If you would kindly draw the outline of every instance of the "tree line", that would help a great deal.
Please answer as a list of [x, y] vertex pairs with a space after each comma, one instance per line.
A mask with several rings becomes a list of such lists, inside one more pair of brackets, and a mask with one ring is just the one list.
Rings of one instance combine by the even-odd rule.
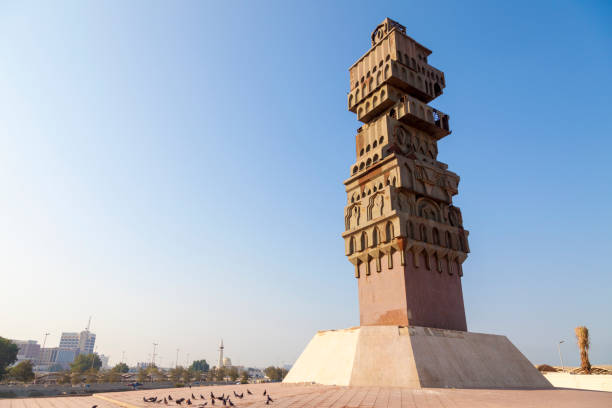
[[[210, 367], [205, 359], [193, 361], [188, 368], [180, 366], [167, 370], [163, 370], [154, 365], [139, 368], [136, 374], [137, 382], [171, 381], [177, 384], [188, 384], [194, 382], [230, 381], [235, 382], [248, 383], [249, 377], [248, 369], [240, 369], [236, 367]], [[71, 364], [69, 370], [58, 370], [58, 379], [59, 384], [99, 383], [110, 383], [122, 381], [122, 375], [129, 372], [129, 366], [122, 362], [107, 370], [102, 370], [102, 361], [96, 353], [90, 354], [79, 354]], [[9, 379], [22, 382], [30, 382], [35, 379], [32, 360], [25, 360], [13, 366], [17, 360], [18, 346], [6, 338], [0, 337], [0, 379]], [[284, 368], [269, 366], [263, 370], [265, 375], [272, 381], [282, 381], [288, 371]]]

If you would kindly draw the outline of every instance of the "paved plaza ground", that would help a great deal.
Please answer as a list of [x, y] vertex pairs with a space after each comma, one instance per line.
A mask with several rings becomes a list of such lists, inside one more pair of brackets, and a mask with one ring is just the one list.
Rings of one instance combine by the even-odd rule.
[[[193, 392], [198, 398], [191, 407], [195, 408], [207, 402], [206, 408], [211, 407], [210, 396], [211, 390], [215, 395], [228, 394], [233, 395], [233, 391], [246, 394], [243, 399], [231, 398], [236, 407], [264, 407], [266, 399], [262, 394], [265, 388], [275, 401], [269, 405], [277, 408], [300, 407], [322, 407], [331, 408], [354, 407], [424, 408], [525, 407], [546, 407], [565, 408], [586, 407], [590, 408], [603, 407], [612, 407], [612, 393], [563, 389], [545, 390], [476, 390], [454, 389], [431, 389], [417, 390], [398, 388], [364, 387], [345, 387], [310, 385], [275, 384], [212, 386], [200, 387], [106, 393], [85, 397], [56, 397], [0, 400], [0, 408], [92, 408], [95, 404], [99, 408], [124, 408], [166, 406], [161, 404], [143, 402], [143, 397], [166, 397], [170, 394], [175, 400], [182, 397], [189, 398]], [[214, 407], [223, 407], [222, 401], [217, 401]], [[254, 395], [247, 395], [246, 388], [251, 390]], [[178, 406], [173, 401], [169, 401], [169, 406]], [[205, 396], [205, 400], [198, 399], [200, 394]]]

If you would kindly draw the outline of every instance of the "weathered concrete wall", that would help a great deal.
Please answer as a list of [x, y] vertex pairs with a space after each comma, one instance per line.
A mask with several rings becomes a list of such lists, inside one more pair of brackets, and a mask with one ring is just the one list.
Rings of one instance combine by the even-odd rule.
[[[406, 265], [404, 271], [405, 277], [404, 281], [410, 325], [428, 327], [467, 331], [467, 327], [462, 290], [461, 279], [457, 272], [449, 274], [446, 262], [440, 262], [440, 265], [436, 265], [434, 256], [429, 256], [430, 269], [426, 268], [425, 252], [418, 253], [419, 262], [414, 263], [412, 251], [407, 251], [406, 258]], [[438, 271], [438, 266], [442, 266], [442, 271]]]
[[393, 386], [415, 388], [551, 388], [550, 384], [505, 336], [494, 335], [420, 327], [384, 326], [363, 326], [353, 329], [319, 332], [310, 342], [285, 379], [286, 383], [312, 382], [329, 385], [374, 386]]
[[359, 328], [341, 330], [321, 331], [314, 336], [283, 381], [290, 383], [308, 383], [313, 382], [331, 385], [349, 385], [357, 344]]
[[612, 392], [612, 375], [575, 375], [567, 373], [544, 373], [545, 378], [555, 387], [560, 388], [567, 388], [588, 390]]
[[389, 269], [388, 256], [381, 257], [381, 272], [376, 272], [376, 263], [374, 259], [370, 260], [370, 275], [366, 274], [365, 263], [360, 266], [360, 278], [358, 282], [360, 321], [360, 326], [373, 325], [409, 325], [409, 320], [404, 283], [404, 268], [400, 263], [400, 253], [396, 251], [393, 255], [393, 267]]
[[467, 330], [466, 319], [462, 292], [461, 279], [457, 272], [449, 275], [445, 261], [440, 263], [442, 270], [438, 272], [434, 257], [430, 257], [429, 263], [425, 262], [425, 252], [418, 253], [419, 261], [415, 262], [411, 251], [406, 252], [405, 266], [401, 264], [401, 256], [399, 252], [394, 252], [392, 267], [388, 264], [388, 256], [383, 256], [380, 261], [382, 272], [376, 272], [376, 259], [369, 260], [369, 276], [364, 263], [359, 266], [360, 277], [358, 284], [361, 326], [380, 325], [395, 325], [432, 327], [453, 330]]

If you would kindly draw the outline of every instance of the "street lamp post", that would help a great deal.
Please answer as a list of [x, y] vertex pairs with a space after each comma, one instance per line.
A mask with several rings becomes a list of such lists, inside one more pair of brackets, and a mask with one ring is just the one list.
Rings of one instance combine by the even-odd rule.
[[175, 364], [175, 368], [177, 368], [178, 364], [178, 360], [179, 350], [177, 347], [176, 352], [176, 357]]
[[562, 370], [563, 373], [564, 371], [564, 365], [561, 351], [560, 346], [563, 342], [564, 344], [564, 340], [562, 340], [558, 342], [558, 350], [560, 358]]

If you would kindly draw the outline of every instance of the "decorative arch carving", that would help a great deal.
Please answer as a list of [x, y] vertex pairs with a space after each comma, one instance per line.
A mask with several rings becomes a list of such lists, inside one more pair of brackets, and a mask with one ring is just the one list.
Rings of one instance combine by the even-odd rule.
[[379, 229], [376, 227], [375, 226], [372, 232], [372, 246], [375, 247], [381, 242], [381, 237]]
[[394, 237], [394, 229], [393, 225], [391, 221], [388, 221], [385, 226], [385, 242], [390, 242]]
[[364, 251], [366, 249], [368, 245], [368, 241], [366, 232], [365, 231], [361, 233], [360, 238], [360, 251]]
[[350, 236], [349, 243], [348, 254], [351, 255], [355, 253], [356, 245], [354, 236], [352, 236], [351, 238]]
[[431, 200], [426, 198], [421, 197], [417, 201], [417, 206], [418, 216], [440, 222], [440, 210], [437, 204]]
[[346, 219], [346, 230], [354, 229], [355, 228], [359, 225], [360, 217], [360, 209], [358, 205], [354, 205], [348, 208]]
[[428, 237], [427, 230], [424, 224], [420, 224], [419, 228], [420, 240], [427, 243], [428, 241]]
[[379, 217], [383, 215], [385, 202], [384, 197], [382, 193], [378, 193], [371, 197], [368, 209], [368, 218], [373, 219]]

